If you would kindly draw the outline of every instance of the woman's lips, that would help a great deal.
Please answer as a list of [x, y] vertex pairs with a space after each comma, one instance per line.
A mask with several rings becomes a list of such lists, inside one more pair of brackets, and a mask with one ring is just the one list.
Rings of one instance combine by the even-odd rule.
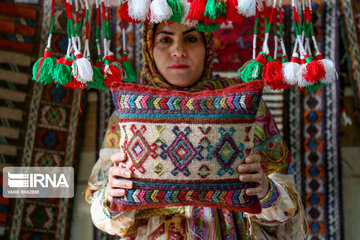
[[183, 64], [174, 64], [169, 67], [172, 69], [184, 69], [189, 68], [189, 65]]

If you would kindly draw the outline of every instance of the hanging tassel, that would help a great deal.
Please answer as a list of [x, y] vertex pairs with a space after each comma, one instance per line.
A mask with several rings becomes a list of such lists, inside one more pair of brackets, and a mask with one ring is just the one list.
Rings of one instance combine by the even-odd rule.
[[152, 0], [128, 0], [128, 14], [132, 19], [136, 21], [140, 21], [144, 22], [147, 19], [149, 12], [151, 1]]
[[[89, 60], [91, 63], [93, 70], [94, 74], [93, 79], [93, 81], [87, 83], [88, 88], [91, 89], [107, 90], [107, 89], [104, 85], [104, 77], [101, 71], [102, 63], [101, 64], [101, 59], [98, 59], [96, 64], [94, 66], [90, 59]], [[99, 64], [97, 63], [100, 62]]]
[[[65, 87], [69, 87], [73, 89], [85, 89], [88, 87], [85, 84], [79, 81], [78, 81], [73, 77], [72, 76], [72, 81], [69, 83], [64, 85]], [[71, 54], [71, 62], [72, 66], [73, 66], [75, 59], [76, 59], [74, 53], [76, 51], [72, 51]]]
[[238, 0], [227, 0], [226, 5], [226, 20], [234, 22], [239, 22], [243, 21], [244, 17], [244, 16], [239, 13], [237, 9], [238, 5]]
[[33, 67], [32, 71], [33, 75], [33, 80], [44, 84], [48, 84], [53, 82], [54, 80], [52, 76], [52, 72], [54, 68], [56, 60], [56, 59], [52, 57], [52, 49], [50, 48], [51, 44], [55, 18], [55, 0], [52, 0], [51, 15], [51, 20], [49, 33], [47, 45], [45, 49], [44, 56], [37, 60]]
[[310, 83], [315, 83], [319, 81], [325, 77], [325, 69], [323, 64], [321, 61], [313, 60], [313, 58], [308, 55], [306, 55], [305, 58], [306, 63], [304, 66], [303, 71], [302, 75], [303, 74], [304, 79]]
[[178, 0], [167, 0], [167, 2], [169, 6], [172, 10], [172, 15], [168, 20], [168, 22], [181, 22], [183, 14], [181, 6]]
[[188, 19], [191, 21], [200, 21], [204, 18], [204, 14], [206, 5], [206, 0], [192, 0], [190, 7], [190, 9], [188, 15]]
[[266, 59], [263, 52], [260, 52], [256, 58], [248, 61], [238, 70], [239, 75], [242, 79], [243, 81], [247, 82], [261, 78], [260, 77], [260, 73], [261, 75], [262, 68], [266, 63]]
[[298, 61], [298, 54], [296, 53], [294, 53], [292, 57], [290, 62], [287, 62], [283, 64], [283, 72], [284, 82], [290, 85], [294, 85], [297, 84], [297, 74], [300, 70], [300, 66], [301, 67]]
[[124, 52], [123, 55], [123, 61], [121, 65], [122, 65], [123, 70], [125, 74], [125, 77], [123, 81], [126, 82], [136, 83], [136, 73], [131, 63], [129, 62], [127, 53]]
[[117, 84], [118, 83], [122, 82], [124, 75], [122, 67], [120, 63], [115, 60], [113, 54], [107, 56], [105, 56], [104, 61], [103, 71], [104, 79], [104, 83], [105, 87], [109, 88]]
[[323, 59], [322, 55], [321, 54], [317, 54], [319, 55], [316, 55], [316, 59], [321, 62], [322, 62], [323, 66], [324, 64], [325, 73], [326, 71], [325, 76], [322, 80], [321, 78], [321, 82], [327, 83], [331, 83], [335, 81], [338, 77], [337, 71], [335, 66], [333, 62], [334, 61], [332, 61], [328, 59]]
[[42, 58], [38, 59], [36, 63], [34, 64], [32, 72], [33, 72], [33, 80], [44, 84], [48, 84], [53, 82], [54, 80], [52, 76], [52, 72], [55, 65], [56, 59], [52, 57], [52, 52], [51, 48], [46, 48], [45, 51], [44, 55]]
[[164, 21], [169, 19], [173, 14], [173, 12], [168, 3], [167, 0], [153, 0], [151, 3], [150, 8], [151, 18], [150, 16], [150, 21], [154, 23], [160, 23]]
[[69, 57], [65, 56], [56, 61], [56, 64], [54, 68], [53, 75], [52, 75], [57, 84], [64, 85], [71, 83], [72, 79], [71, 60]]
[[129, 16], [129, 10], [128, 1], [124, 1], [121, 6], [119, 11], [120, 13], [121, 19], [122, 19], [127, 22], [138, 23], [142, 22], [141, 21], [137, 21], [133, 19]]
[[92, 81], [93, 77], [93, 70], [91, 64], [88, 59], [82, 57], [82, 55], [79, 51], [75, 51], [75, 59], [72, 65], [72, 69], [73, 77], [78, 81], [84, 84], [88, 82]]
[[256, 12], [256, 0], [238, 0], [238, 3], [237, 7], [238, 13], [246, 17], [248, 17], [255, 16]]
[[279, 90], [293, 87], [284, 81], [282, 70], [282, 63], [274, 61], [272, 61], [272, 60], [267, 62], [265, 66], [263, 79], [266, 84], [270, 87], [275, 90]]
[[226, 6], [223, 0], [208, 0], [205, 7], [204, 15], [208, 17], [210, 20], [214, 20], [218, 18], [222, 15], [225, 15], [226, 13]]

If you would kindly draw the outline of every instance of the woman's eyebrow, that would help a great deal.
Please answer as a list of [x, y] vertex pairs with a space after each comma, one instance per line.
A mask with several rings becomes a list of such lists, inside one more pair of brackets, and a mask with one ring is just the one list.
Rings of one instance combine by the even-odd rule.
[[170, 32], [166, 31], [162, 30], [164, 31], [161, 31], [157, 34], [162, 34], [175, 35], [175, 33], [174, 32]]
[[197, 31], [196, 28], [192, 28], [190, 29], [189, 29], [183, 32], [183, 35], [185, 35], [191, 32], [196, 31]]

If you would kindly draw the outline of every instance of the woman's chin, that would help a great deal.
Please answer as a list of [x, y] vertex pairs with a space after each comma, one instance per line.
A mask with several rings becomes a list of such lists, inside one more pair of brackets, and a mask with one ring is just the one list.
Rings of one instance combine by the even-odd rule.
[[197, 81], [193, 79], [190, 78], [188, 74], [173, 74], [171, 75], [166, 77], [167, 82], [177, 87], [189, 87], [196, 83]]

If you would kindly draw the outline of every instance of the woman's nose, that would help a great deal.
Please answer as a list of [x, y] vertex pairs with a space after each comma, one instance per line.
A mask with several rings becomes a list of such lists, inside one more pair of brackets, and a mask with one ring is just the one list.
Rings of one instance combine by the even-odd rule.
[[187, 54], [185, 45], [181, 42], [174, 42], [174, 45], [172, 49], [171, 55], [174, 57], [185, 57]]

